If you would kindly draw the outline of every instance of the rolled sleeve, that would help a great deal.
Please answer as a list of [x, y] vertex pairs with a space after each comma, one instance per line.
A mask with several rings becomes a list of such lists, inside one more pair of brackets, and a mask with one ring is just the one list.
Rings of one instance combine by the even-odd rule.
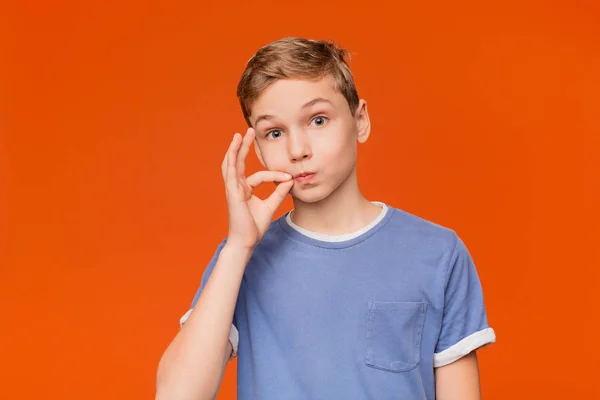
[[455, 245], [449, 261], [446, 276], [444, 292], [444, 307], [442, 319], [442, 324], [434, 355], [434, 367], [440, 367], [451, 363], [477, 349], [495, 342], [496, 338], [495, 332], [488, 324], [481, 283], [472, 258], [462, 240], [457, 235]]

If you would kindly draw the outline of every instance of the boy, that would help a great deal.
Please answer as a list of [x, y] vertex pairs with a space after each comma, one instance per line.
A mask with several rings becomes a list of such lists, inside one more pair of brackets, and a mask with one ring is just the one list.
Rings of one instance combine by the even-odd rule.
[[[182, 328], [161, 358], [157, 380], [157, 399], [211, 399], [216, 396], [227, 362], [238, 355], [238, 399], [408, 399], [474, 400], [480, 398], [476, 349], [496, 341], [494, 331], [488, 326], [479, 277], [465, 245], [453, 231], [380, 202], [367, 201], [360, 192], [356, 174], [357, 143], [365, 143], [371, 131], [366, 102], [358, 97], [351, 73], [345, 61], [346, 52], [332, 43], [287, 37], [263, 47], [249, 61], [238, 86], [240, 104], [249, 127], [244, 137], [235, 134], [222, 165], [229, 216], [229, 232], [207, 267], [190, 311], [181, 318]], [[264, 170], [246, 178], [244, 164], [252, 142]], [[271, 196], [262, 201], [252, 194], [252, 189], [264, 182], [275, 182], [277, 187]], [[272, 216], [289, 192], [293, 199], [294, 209], [271, 223]]]

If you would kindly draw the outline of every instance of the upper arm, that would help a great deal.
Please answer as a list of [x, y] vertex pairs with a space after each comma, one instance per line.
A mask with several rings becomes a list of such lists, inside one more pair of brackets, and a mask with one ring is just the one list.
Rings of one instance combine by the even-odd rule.
[[[232, 346], [231, 342], [228, 342], [226, 347], [226, 351], [225, 351], [222, 364], [220, 369], [219, 382], [222, 382], [223, 378], [228, 362], [233, 358], [232, 353]], [[217, 392], [213, 398], [213, 400], [216, 400], [218, 392], [218, 388], [217, 387]]]
[[221, 379], [224, 372], [229, 361], [233, 359], [235, 356], [233, 352], [233, 347], [230, 341], [228, 341], [224, 355], [223, 360], [222, 370]]
[[435, 369], [435, 374], [436, 400], [481, 400], [479, 373], [476, 351], [472, 351], [471, 353], [449, 364]]

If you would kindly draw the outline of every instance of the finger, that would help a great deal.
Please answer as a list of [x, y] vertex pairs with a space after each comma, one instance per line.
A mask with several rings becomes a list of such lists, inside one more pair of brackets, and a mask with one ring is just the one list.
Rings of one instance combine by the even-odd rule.
[[221, 165], [222, 177], [225, 182], [226, 179], [227, 164], [228, 158], [228, 152], [226, 152]]
[[230, 152], [235, 144], [237, 132], [233, 137], [227, 150], [224, 157], [222, 164], [221, 163], [222, 176], [225, 182], [227, 179], [227, 174], [228, 156]]
[[227, 162], [226, 179], [227, 187], [231, 190], [236, 189], [237, 185], [236, 164], [235, 164], [240, 145], [241, 145], [240, 134], [236, 133], [233, 140], [227, 155]]
[[254, 130], [252, 128], [248, 128], [247, 132], [243, 139], [237, 158], [236, 168], [238, 177], [243, 179], [245, 176], [245, 168], [246, 158], [250, 148], [254, 140], [255, 134]]
[[273, 182], [277, 181], [281, 182], [291, 180], [292, 176], [286, 173], [278, 171], [259, 171], [248, 177], [246, 181], [250, 187], [255, 188], [263, 183], [268, 182]]
[[264, 201], [269, 208], [271, 210], [275, 211], [281, 204], [284, 200], [287, 195], [294, 184], [294, 180], [289, 180], [281, 183], [277, 185], [277, 187], [273, 193]]

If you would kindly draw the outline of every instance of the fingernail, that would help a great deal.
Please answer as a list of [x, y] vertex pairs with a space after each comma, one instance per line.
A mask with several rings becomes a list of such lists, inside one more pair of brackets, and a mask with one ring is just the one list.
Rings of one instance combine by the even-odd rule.
[[291, 179], [292, 177], [290, 174], [284, 173], [284, 175], [287, 179]]

